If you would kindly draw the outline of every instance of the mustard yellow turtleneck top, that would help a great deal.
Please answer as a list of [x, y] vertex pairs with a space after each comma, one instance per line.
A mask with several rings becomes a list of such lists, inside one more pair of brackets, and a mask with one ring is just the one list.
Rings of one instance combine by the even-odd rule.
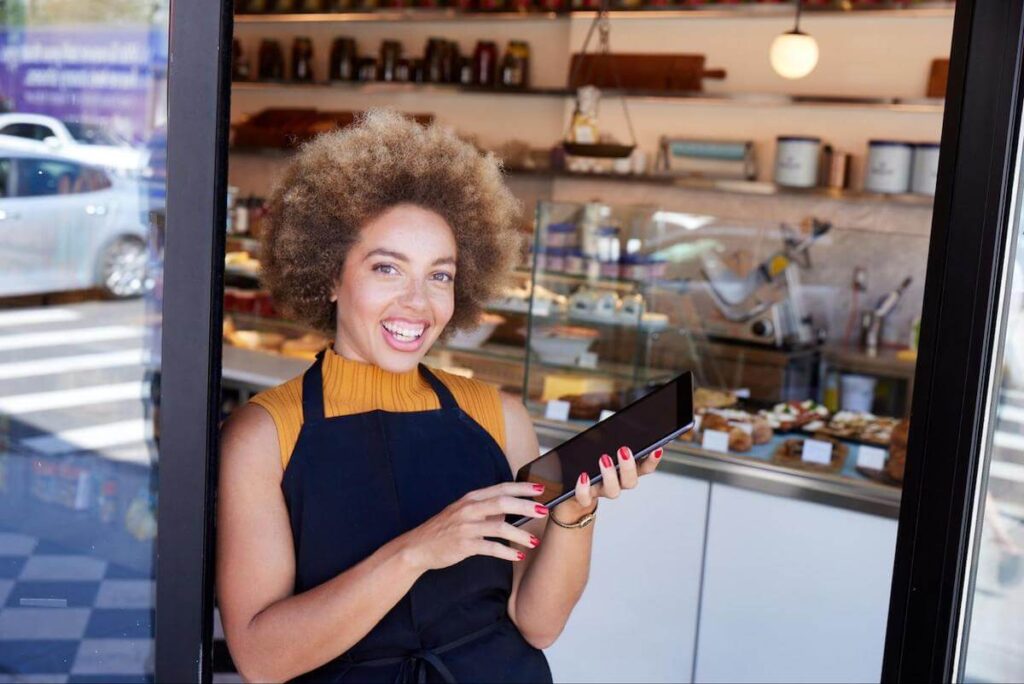
[[[432, 388], [416, 369], [401, 373], [386, 371], [374, 365], [347, 359], [328, 349], [325, 354], [322, 371], [323, 379], [324, 411], [327, 417], [350, 415], [376, 410], [405, 412], [437, 409], [441, 406]], [[452, 393], [459, 406], [491, 435], [501, 448], [505, 450], [505, 421], [498, 390], [484, 382], [430, 369]], [[256, 395], [250, 400], [268, 411], [275, 423], [283, 466], [287, 466], [302, 425], [302, 375]]]

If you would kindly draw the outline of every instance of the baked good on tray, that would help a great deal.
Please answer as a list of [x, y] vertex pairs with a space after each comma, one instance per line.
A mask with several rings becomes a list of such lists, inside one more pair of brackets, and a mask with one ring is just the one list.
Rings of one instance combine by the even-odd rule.
[[804, 425], [803, 430], [837, 438], [857, 441], [881, 447], [888, 447], [893, 429], [898, 424], [898, 419], [889, 417], [880, 417], [870, 413], [851, 411], [838, 411], [829, 421], [818, 424], [814, 422]]
[[777, 404], [770, 410], [763, 410], [758, 413], [763, 418], [775, 429], [785, 431], [799, 429], [811, 422], [824, 420], [828, 418], [830, 414], [829, 410], [823, 405], [813, 400], [806, 400], [802, 401], [789, 401]]
[[731, 392], [724, 390], [718, 390], [699, 387], [694, 390], [694, 405], [695, 409], [706, 409], [723, 408], [733, 406], [737, 403], [737, 397]]
[[899, 482], [903, 482], [905, 467], [908, 441], [909, 427], [909, 419], [904, 419], [897, 424], [891, 432], [890, 451], [889, 458], [886, 464], [886, 470], [890, 477]]
[[826, 441], [832, 443], [831, 463], [827, 465], [804, 461], [802, 457], [806, 440], [801, 438], [793, 438], [784, 440], [777, 448], [772, 457], [773, 462], [785, 466], [823, 472], [837, 472], [842, 469], [849, 451], [848, 446], [834, 439], [822, 437], [817, 441]]

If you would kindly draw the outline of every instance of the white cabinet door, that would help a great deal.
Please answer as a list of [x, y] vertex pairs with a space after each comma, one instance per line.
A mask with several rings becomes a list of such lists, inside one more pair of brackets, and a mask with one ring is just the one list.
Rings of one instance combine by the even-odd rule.
[[709, 486], [706, 482], [661, 472], [644, 477], [637, 491], [625, 492], [621, 500], [601, 500], [589, 584], [559, 640], [547, 652], [555, 682], [689, 682], [691, 677], [706, 506]]
[[897, 524], [895, 520], [715, 484], [712, 488], [696, 675], [698, 682], [877, 682], [880, 677]]

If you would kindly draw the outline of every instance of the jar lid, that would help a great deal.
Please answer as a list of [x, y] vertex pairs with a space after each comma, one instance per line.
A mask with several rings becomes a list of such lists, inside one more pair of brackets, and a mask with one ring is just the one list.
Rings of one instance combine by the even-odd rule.
[[868, 145], [871, 147], [904, 147], [908, 148], [912, 147], [911, 143], [905, 141], [887, 140], [869, 140]]
[[821, 143], [821, 137], [807, 136], [778, 136], [777, 139], [778, 142], [792, 142], [796, 141]]
[[548, 225], [547, 229], [549, 232], [564, 233], [576, 232], [576, 225], [573, 223], [554, 223]]

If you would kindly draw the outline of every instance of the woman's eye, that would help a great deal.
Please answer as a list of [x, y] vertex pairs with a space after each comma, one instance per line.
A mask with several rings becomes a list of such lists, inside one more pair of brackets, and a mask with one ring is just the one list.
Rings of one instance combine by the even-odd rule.
[[384, 263], [382, 264], [378, 264], [373, 267], [372, 271], [383, 273], [388, 275], [393, 274], [398, 272], [393, 265]]
[[454, 280], [452, 275], [446, 272], [439, 272], [434, 274], [434, 279], [444, 283], [451, 282]]

